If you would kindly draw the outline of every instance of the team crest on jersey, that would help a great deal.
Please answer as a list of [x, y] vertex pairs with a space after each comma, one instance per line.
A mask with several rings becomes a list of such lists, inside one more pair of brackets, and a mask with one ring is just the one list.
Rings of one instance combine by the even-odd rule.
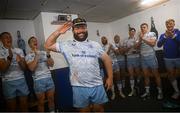
[[72, 46], [75, 46], [76, 44], [77, 43], [72, 43]]

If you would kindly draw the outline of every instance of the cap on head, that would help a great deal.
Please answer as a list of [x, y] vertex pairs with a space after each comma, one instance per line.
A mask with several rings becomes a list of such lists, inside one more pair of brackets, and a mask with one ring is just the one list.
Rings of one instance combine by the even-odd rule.
[[87, 25], [86, 22], [86, 20], [82, 18], [78, 18], [74, 19], [72, 23], [73, 23], [73, 26], [82, 25]]

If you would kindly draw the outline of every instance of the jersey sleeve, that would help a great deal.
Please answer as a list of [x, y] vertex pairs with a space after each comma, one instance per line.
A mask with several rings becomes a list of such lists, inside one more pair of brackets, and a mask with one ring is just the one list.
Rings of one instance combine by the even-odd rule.
[[65, 45], [65, 42], [56, 42], [56, 51], [62, 53], [63, 51], [62, 47], [63, 49], [63, 45]]
[[97, 51], [97, 56], [100, 57], [101, 57], [104, 52], [105, 54], [105, 52], [102, 47], [99, 43], [95, 43], [95, 48], [98, 48], [96, 49]]

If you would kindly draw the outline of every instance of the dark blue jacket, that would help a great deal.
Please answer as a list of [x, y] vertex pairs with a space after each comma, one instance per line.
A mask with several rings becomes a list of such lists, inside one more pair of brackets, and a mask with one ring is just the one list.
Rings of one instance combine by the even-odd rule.
[[161, 35], [158, 41], [157, 45], [158, 47], [162, 47], [163, 45], [164, 57], [165, 58], [173, 59], [176, 58], [180, 58], [180, 31], [178, 29], [174, 29], [174, 32], [175, 38], [173, 39], [170, 37], [165, 38], [165, 33], [161, 34]]

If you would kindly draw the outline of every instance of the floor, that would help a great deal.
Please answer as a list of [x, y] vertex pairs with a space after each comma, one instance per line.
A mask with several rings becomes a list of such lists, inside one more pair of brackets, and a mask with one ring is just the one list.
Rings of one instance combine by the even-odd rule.
[[[151, 98], [146, 100], [144, 100], [139, 96], [143, 91], [143, 85], [142, 80], [139, 86], [140, 88], [139, 93], [140, 94], [132, 97], [121, 98], [118, 94], [118, 92], [116, 92], [116, 97], [114, 100], [110, 100], [109, 102], [105, 104], [105, 112], [176, 112], [180, 111], [180, 99], [178, 100], [173, 100], [169, 98], [170, 96], [173, 92], [173, 90], [167, 78], [163, 77], [162, 80], [164, 96], [164, 99], [162, 100], [157, 100], [156, 97], [157, 92], [153, 77], [152, 79], [151, 77], [151, 88], [150, 90], [151, 94]], [[179, 105], [179, 107], [175, 109], [167, 108], [164, 107], [163, 104], [168, 101], [178, 104], [176, 105]], [[67, 108], [62, 110], [58, 110], [61, 111], [69, 111], [67, 112], [76, 111], [72, 108]], [[126, 87], [124, 91], [125, 94], [128, 95], [128, 93], [130, 90], [130, 88]], [[107, 92], [107, 93], [109, 97], [111, 96], [111, 92]], [[127, 87], [129, 83], [127, 81], [126, 85]], [[180, 81], [180, 79], [177, 80]], [[116, 88], [117, 90], [117, 87]]]
[[[150, 90], [151, 94], [151, 98], [149, 99], [143, 100], [139, 95], [141, 95], [143, 91], [143, 84], [142, 82], [140, 86], [139, 84], [140, 91], [139, 89], [138, 95], [134, 96], [130, 97], [122, 98], [118, 95], [118, 92], [116, 92], [116, 98], [113, 100], [112, 100], [105, 105], [105, 111], [110, 112], [156, 112], [173, 111], [180, 111], [180, 107], [176, 109], [171, 109], [163, 107], [163, 103], [167, 102], [168, 101], [174, 102], [180, 105], [180, 100], [173, 100], [169, 98], [173, 91], [172, 87], [170, 85], [169, 80], [168, 82], [167, 78], [161, 78], [162, 80], [164, 96], [164, 99], [162, 100], [157, 100], [156, 98], [157, 92], [155, 84], [153, 78], [151, 78], [151, 88]], [[127, 96], [129, 91], [130, 93], [130, 88], [125, 88], [124, 92]], [[127, 85], [128, 87], [128, 82]], [[111, 95], [110, 93], [109, 95]], [[179, 82], [179, 79], [178, 80]]]
[[[118, 94], [118, 92], [116, 92], [116, 97], [114, 100], [110, 100], [109, 102], [105, 104], [105, 112], [173, 112], [171, 111], [175, 112], [180, 111], [180, 107], [175, 109], [165, 108], [163, 107], [163, 103], [167, 101], [167, 100], [175, 102], [180, 105], [180, 100], [175, 101], [170, 99], [169, 97], [173, 92], [173, 90], [167, 78], [162, 78], [162, 83], [164, 87], [163, 86], [163, 91], [165, 95], [164, 94], [164, 99], [160, 101], [156, 99], [157, 89], [156, 91], [156, 86], [154, 85], [153, 78], [151, 78], [151, 88], [150, 90], [151, 94], [151, 98], [146, 100], [141, 99], [138, 95], [136, 96], [130, 97], [124, 98], [126, 99], [121, 98]], [[68, 108], [60, 108], [59, 111], [71, 112], [76, 110], [75, 109], [68, 107], [70, 108], [66, 107]], [[0, 112], [1, 112], [5, 111], [5, 107], [4, 102], [3, 104], [1, 100], [0, 107]], [[33, 112], [34, 110], [35, 112], [37, 108], [35, 105], [31, 107], [30, 108], [29, 110]], [[125, 94], [128, 95], [128, 93], [130, 90], [130, 88], [126, 87], [124, 91]], [[142, 82], [140, 86], [139, 86], [141, 90], [139, 92], [140, 95], [143, 91], [143, 84]], [[47, 107], [47, 103], [45, 103], [46, 109], [46, 111], [48, 111]], [[111, 94], [109, 91], [108, 94], [109, 98], [111, 95]], [[126, 86], [128, 86], [129, 83], [127, 82]], [[178, 80], [180, 84], [180, 79], [178, 79]]]

